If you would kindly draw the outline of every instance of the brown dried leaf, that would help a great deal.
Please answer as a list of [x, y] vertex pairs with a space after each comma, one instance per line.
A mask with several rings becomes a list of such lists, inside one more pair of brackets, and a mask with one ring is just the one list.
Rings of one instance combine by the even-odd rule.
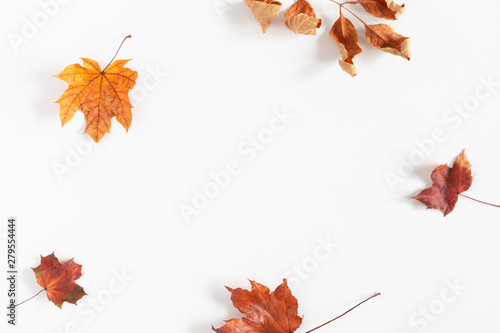
[[389, 25], [385, 24], [378, 24], [376, 25], [365, 25], [366, 31], [366, 37], [368, 42], [373, 46], [380, 50], [396, 55], [400, 56], [410, 61], [410, 38], [397, 34]]
[[400, 5], [396, 4], [393, 0], [362, 0], [354, 2], [361, 4], [366, 11], [373, 16], [383, 18], [389, 20], [397, 20], [399, 15], [401, 15], [406, 9], [404, 5]]
[[285, 22], [286, 27], [297, 34], [312, 35], [316, 35], [316, 29], [320, 27], [322, 23], [322, 20], [317, 18], [313, 9], [309, 2], [305, 0], [298, 0], [285, 14], [286, 17]]
[[353, 24], [341, 13], [339, 19], [335, 22], [330, 31], [330, 35], [337, 44], [340, 50], [342, 58], [339, 62], [340, 67], [347, 73], [353, 76], [357, 75], [356, 68], [353, 63], [354, 56], [361, 53], [362, 51], [358, 44], [358, 34]]
[[245, 0], [245, 2], [252, 11], [255, 17], [260, 24], [262, 29], [263, 33], [265, 33], [278, 13], [280, 9], [282, 4], [280, 2], [272, 0]]

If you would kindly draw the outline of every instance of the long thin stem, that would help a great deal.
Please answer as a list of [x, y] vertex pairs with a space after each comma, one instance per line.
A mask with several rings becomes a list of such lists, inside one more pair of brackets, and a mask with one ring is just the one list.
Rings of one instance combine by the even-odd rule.
[[13, 306], [16, 307], [34, 298], [47, 289], [45, 288], [41, 290], [38, 293], [22, 302], [15, 305]]
[[108, 64], [102, 71], [103, 73], [107, 67], [111, 64], [116, 57], [122, 46], [126, 39], [131, 38], [133, 37], [130, 35], [129, 35], [125, 37], [119, 47], [114, 56], [110, 62]]
[[327, 322], [317, 327], [306, 332], [307, 333], [313, 332], [314, 331], [340, 318], [353, 310], [364, 303], [371, 299], [380, 295], [382, 294], [380, 293], [376, 293], [378, 294], [375, 294], [370, 297], [359, 303], [342, 314]]
[[500, 205], [493, 204], [478, 200], [463, 194], [459, 193], [459, 195], [460, 195], [471, 200], [484, 204], [496, 207], [500, 207]]
[[367, 25], [360, 17], [355, 14], [350, 10], [348, 8], [344, 7], [344, 4], [349, 3], [351, 2], [348, 2], [340, 3], [334, 0], [330, 0], [330, 1], [335, 3], [341, 7], [342, 8], [343, 8], [350, 13], [362, 23], [366, 26]]

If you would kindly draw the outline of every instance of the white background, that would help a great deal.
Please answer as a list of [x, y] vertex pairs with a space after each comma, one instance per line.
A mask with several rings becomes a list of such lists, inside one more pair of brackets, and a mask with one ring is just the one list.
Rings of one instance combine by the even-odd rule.
[[[296, 36], [283, 26], [284, 12], [293, 2], [284, 0], [282, 10], [265, 36], [244, 2], [233, 0], [161, 1], [104, 0], [67, 1], [15, 51], [8, 36], [21, 35], [24, 24], [43, 12], [37, 0], [3, 1], [0, 12], [1, 42], [0, 182], [1, 266], [5, 273], [7, 216], [18, 217], [19, 301], [40, 291], [31, 268], [39, 265], [40, 256], [54, 252], [62, 262], [72, 258], [83, 267], [83, 277], [77, 281], [88, 294], [76, 306], [65, 303], [61, 311], [42, 295], [19, 307], [18, 325], [7, 332], [210, 332], [211, 326], [220, 327], [225, 319], [239, 317], [224, 286], [249, 288], [248, 277], [274, 289], [286, 275], [297, 282], [292, 288], [304, 320], [299, 333], [318, 326], [376, 291], [383, 294], [341, 319], [316, 332], [433, 333], [499, 332], [500, 272], [498, 268], [500, 210], [462, 198], [448, 217], [431, 210], [408, 198], [431, 184], [430, 173], [437, 164], [451, 163], [464, 147], [476, 176], [468, 195], [499, 204], [500, 86], [490, 93], [480, 80], [500, 81], [498, 4], [490, 1], [407, 1], [407, 12], [390, 25], [399, 33], [412, 38], [412, 58], [410, 62], [370, 47], [364, 39], [364, 29], [358, 24], [363, 52], [355, 58], [359, 76], [352, 78], [338, 67], [339, 50], [327, 33], [338, 16], [338, 6], [326, 0], [311, 1], [323, 24], [316, 36]], [[121, 49], [118, 59], [133, 58], [128, 67], [140, 72], [133, 101], [133, 123], [128, 133], [113, 119], [111, 130], [98, 145], [89, 145], [82, 112], [61, 129], [56, 101], [68, 85], [52, 76], [86, 56], [105, 66], [126, 34], [134, 35]], [[178, 211], [181, 204], [191, 205], [195, 192], [211, 182], [210, 172], [219, 172], [234, 159], [242, 171], [188, 223]], [[237, 148], [269, 126], [277, 109], [297, 116], [250, 161]], [[413, 155], [418, 165], [391, 188], [385, 177]], [[81, 146], [92, 150], [58, 179], [53, 165], [67, 165], [66, 159]], [[451, 297], [446, 280], [467, 287], [441, 310], [441, 294]], [[427, 145], [425, 155], [415, 142], [429, 139], [435, 128], [443, 130], [445, 141]], [[329, 238], [340, 245], [330, 255], [314, 258], [321, 241]], [[478, 101], [466, 118], [453, 113], [453, 106]], [[1, 304], [7, 303], [7, 279], [0, 279]], [[306, 278], [288, 273], [294, 265], [309, 271]], [[123, 285], [113, 277], [123, 271], [134, 278]], [[418, 309], [431, 307], [432, 320], [423, 320]], [[476, 90], [490, 94], [481, 101], [474, 97]], [[2, 304], [1, 331], [8, 327]], [[361, 14], [370, 24], [384, 21]], [[160, 70], [157, 81], [149, 73]]]

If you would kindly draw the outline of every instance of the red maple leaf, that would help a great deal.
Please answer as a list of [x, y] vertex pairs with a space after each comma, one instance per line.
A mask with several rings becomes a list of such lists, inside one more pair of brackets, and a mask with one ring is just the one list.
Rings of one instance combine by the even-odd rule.
[[[283, 278], [283, 283], [277, 287], [275, 291], [271, 293], [268, 287], [250, 280], [252, 287], [251, 291], [226, 287], [231, 293], [231, 299], [235, 308], [247, 316], [242, 318], [227, 320], [225, 325], [217, 329], [212, 326], [213, 330], [218, 333], [293, 333], [299, 328], [302, 322], [302, 317], [298, 317], [298, 301], [292, 294], [287, 285], [287, 280]], [[342, 314], [317, 327], [306, 332], [310, 333], [342, 317], [362, 304], [373, 298], [381, 294], [377, 293], [359, 303]]]
[[48, 299], [61, 309], [63, 302], [66, 302], [76, 304], [78, 300], [87, 295], [81, 286], [77, 285], [75, 281], [82, 276], [81, 270], [82, 266], [76, 263], [72, 259], [62, 264], [58, 260], [53, 253], [45, 257], [41, 256], [41, 264], [33, 270], [37, 279], [37, 283], [46, 290]]
[[287, 285], [287, 280], [283, 278], [283, 283], [277, 287], [275, 291], [271, 293], [268, 287], [250, 280], [253, 289], [251, 291], [240, 289], [233, 289], [226, 287], [231, 293], [231, 299], [234, 305], [240, 312], [245, 313], [247, 317], [228, 320], [225, 325], [218, 329], [212, 328], [215, 332], [222, 333], [248, 333], [252, 332], [273, 333], [292, 333], [302, 324], [302, 317], [298, 317], [298, 301], [292, 294]]
[[412, 198], [421, 202], [427, 206], [427, 209], [438, 209], [442, 211], [445, 216], [453, 210], [460, 194], [468, 190], [472, 184], [473, 178], [471, 171], [471, 166], [465, 155], [465, 150], [463, 150], [461, 154], [456, 158], [451, 169], [446, 163], [435, 168], [431, 173], [432, 187], [425, 189], [419, 194]]

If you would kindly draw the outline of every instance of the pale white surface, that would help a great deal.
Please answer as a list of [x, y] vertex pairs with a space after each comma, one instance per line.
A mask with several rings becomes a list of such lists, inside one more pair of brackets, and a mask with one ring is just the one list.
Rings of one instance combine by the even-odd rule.
[[[464, 333], [500, 331], [500, 273], [497, 262], [500, 251], [500, 210], [461, 198], [448, 218], [407, 198], [430, 184], [429, 172], [439, 164], [449, 162], [465, 147], [476, 176], [468, 195], [500, 204], [498, 165], [500, 161], [500, 86], [458, 125], [445, 117], [448, 109], [474, 95], [481, 76], [500, 82], [498, 3], [487, 1], [407, 1], [407, 12], [392, 25], [397, 32], [412, 37], [412, 62], [369, 48], [360, 29], [361, 54], [355, 58], [359, 75], [353, 79], [338, 68], [339, 50], [327, 33], [338, 15], [338, 7], [326, 0], [311, 1], [324, 24], [315, 36], [295, 36], [282, 25], [284, 9], [264, 36], [244, 2], [233, 0], [161, 1], [69, 1], [16, 53], [8, 40], [8, 33], [20, 33], [24, 18], [29, 20], [41, 10], [37, 0], [3, 1], [0, 12], [1, 39], [0, 188], [0, 234], [5, 237], [7, 216], [19, 218], [19, 299], [25, 299], [39, 290], [30, 268], [39, 265], [39, 255], [54, 252], [62, 260], [73, 258], [83, 266], [84, 276], [78, 281], [89, 295], [76, 306], [65, 304], [60, 311], [42, 295], [19, 308], [18, 327], [7, 327], [2, 309], [1, 332], [174, 332], [201, 333], [222, 325], [224, 320], [238, 315], [224, 286], [249, 288], [248, 277], [274, 288], [294, 265], [306, 265], [311, 272], [293, 288], [305, 320], [299, 332], [305, 332], [338, 314], [374, 291], [383, 294], [320, 332], [414, 333], [419, 331]], [[82, 57], [92, 58], [106, 66], [124, 35], [133, 34], [119, 54], [120, 59], [134, 58], [128, 65], [139, 72], [138, 85], [147, 95], [134, 97], [133, 122], [128, 134], [113, 120], [111, 132], [60, 181], [53, 169], [54, 163], [65, 163], [69, 151], [87, 143], [81, 111], [62, 129], [55, 100], [66, 90], [66, 83], [51, 77]], [[210, 172], [223, 170], [232, 159], [240, 163], [241, 173], [188, 224], [179, 213], [180, 204], [191, 204], [195, 191], [210, 182]], [[273, 118], [273, 109], [285, 109], [297, 116], [250, 162], [237, 149], [248, 137], [259, 133]], [[400, 157], [407, 158], [418, 149], [415, 140], [424, 140], [440, 127], [446, 136], [412, 173], [391, 189], [385, 179], [386, 172], [397, 173]], [[441, 294], [449, 298], [445, 281], [456, 279], [467, 288], [424, 328], [421, 320], [417, 325], [409, 319], [423, 307], [439, 307]], [[330, 238], [340, 245], [313, 268], [319, 239]], [[123, 271], [135, 278], [124, 286], [114, 280], [114, 273]], [[156, 85], [148, 72], [155, 68], [165, 73]], [[6, 280], [0, 279], [0, 303], [6, 303]], [[5, 238], [1, 239], [0, 257], [5, 258]], [[1, 277], [5, 274], [5, 259], [1, 259]], [[383, 22], [363, 15], [371, 23]], [[283, 0], [285, 10], [293, 1]], [[97, 298], [95, 311], [89, 303]]]

